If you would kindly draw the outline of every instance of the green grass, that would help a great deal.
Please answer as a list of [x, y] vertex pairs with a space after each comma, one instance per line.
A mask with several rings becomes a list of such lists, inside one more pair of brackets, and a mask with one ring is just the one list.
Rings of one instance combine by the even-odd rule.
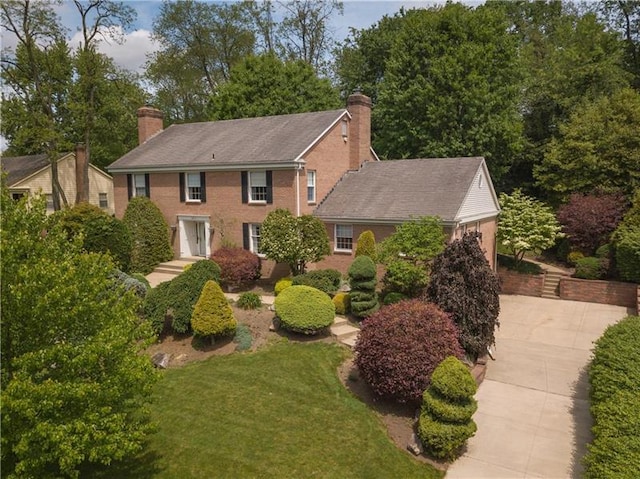
[[138, 478], [393, 478], [441, 478], [443, 474], [430, 466], [415, 460], [391, 442], [382, 423], [368, 407], [350, 394], [337, 379], [336, 368], [345, 359], [345, 350], [334, 344], [318, 343], [295, 344], [284, 341], [254, 353], [216, 357], [166, 372], [153, 397], [152, 415], [158, 426], [143, 454], [134, 461], [105, 469], [103, 477]]

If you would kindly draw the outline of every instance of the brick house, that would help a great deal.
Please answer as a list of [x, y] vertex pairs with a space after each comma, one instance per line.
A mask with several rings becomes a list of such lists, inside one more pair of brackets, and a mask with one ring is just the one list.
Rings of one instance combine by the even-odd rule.
[[[440, 188], [439, 193], [418, 197], [413, 209], [395, 217], [381, 217], [363, 206], [374, 197], [379, 205], [395, 203], [397, 194], [403, 189], [397, 178], [429, 176], [440, 168], [435, 160], [380, 162], [371, 148], [370, 135], [371, 100], [357, 92], [348, 98], [346, 109], [256, 118], [172, 125], [164, 131], [161, 111], [148, 107], [138, 109], [139, 146], [107, 167], [113, 176], [116, 216], [121, 218], [131, 197], [145, 194], [158, 205], [171, 229], [171, 240], [176, 257], [208, 256], [223, 244], [234, 244], [259, 253], [260, 226], [267, 214], [277, 208], [286, 208], [296, 215], [315, 214], [326, 223], [334, 254], [315, 266], [337, 268], [344, 271], [352, 259], [358, 234], [365, 229], [373, 229], [378, 241], [394, 230], [394, 226], [414, 215], [438, 214], [441, 210], [432, 210], [432, 201], [450, 193], [449, 188], [456, 188], [456, 192], [447, 203], [452, 210], [454, 202], [462, 203], [471, 189], [472, 176], [481, 170], [489, 204], [485, 216], [472, 217], [450, 215], [449, 229], [453, 237], [467, 227], [480, 228], [487, 242], [494, 242], [497, 201], [483, 160], [448, 159], [449, 163], [470, 163], [466, 168], [450, 167], [445, 176], [464, 170], [464, 178], [453, 183], [449, 177], [445, 183], [426, 182]], [[263, 261], [263, 278], [287, 274], [287, 267]], [[388, 163], [398, 164], [406, 172], [399, 176], [399, 171], [370, 168]], [[364, 195], [367, 181], [388, 170], [368, 191], [369, 199]], [[492, 262], [495, 248], [492, 244], [485, 246]], [[345, 209], [362, 209], [362, 213], [345, 214]], [[352, 198], [349, 192], [353, 180], [357, 187]], [[344, 210], [335, 209], [341, 202]], [[467, 222], [453, 224], [453, 220]]]

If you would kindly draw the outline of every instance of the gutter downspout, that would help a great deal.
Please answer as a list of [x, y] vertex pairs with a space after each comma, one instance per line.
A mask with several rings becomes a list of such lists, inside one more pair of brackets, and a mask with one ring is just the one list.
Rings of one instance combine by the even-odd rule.
[[300, 171], [304, 168], [305, 160], [301, 158], [295, 161], [297, 162], [296, 169], [296, 217], [301, 217], [300, 191]]

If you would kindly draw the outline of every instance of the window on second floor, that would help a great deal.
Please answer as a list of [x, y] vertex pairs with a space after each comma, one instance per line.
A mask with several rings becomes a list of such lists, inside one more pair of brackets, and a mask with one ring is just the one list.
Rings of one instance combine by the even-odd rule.
[[128, 184], [128, 194], [129, 198], [143, 196], [150, 197], [150, 193], [149, 174], [127, 174]]
[[258, 170], [254, 171], [245, 171], [241, 172], [242, 195], [242, 203], [269, 204], [273, 202], [272, 196], [272, 171], [268, 170]]
[[182, 202], [187, 202], [202, 203], [206, 202], [206, 176], [204, 172], [198, 172], [194, 173], [179, 173], [180, 200]]
[[346, 252], [351, 252], [353, 248], [353, 225], [336, 224], [334, 234], [335, 248], [334, 246], [335, 251]]
[[316, 203], [316, 171], [312, 170], [307, 170], [307, 203]]

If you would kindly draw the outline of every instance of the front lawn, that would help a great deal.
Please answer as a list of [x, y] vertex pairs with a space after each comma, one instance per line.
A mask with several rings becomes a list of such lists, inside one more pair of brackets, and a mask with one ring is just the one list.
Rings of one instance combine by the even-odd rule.
[[345, 350], [337, 345], [324, 343], [294, 343], [283, 341], [254, 353], [218, 356], [180, 368], [167, 370], [157, 387], [151, 413], [159, 428], [151, 437], [147, 449], [133, 462], [104, 470], [104, 477], [139, 478], [311, 478], [441, 478], [443, 474], [430, 466], [415, 460], [391, 442], [384, 427], [372, 411], [343, 387], [336, 374], [336, 368], [345, 358]]

